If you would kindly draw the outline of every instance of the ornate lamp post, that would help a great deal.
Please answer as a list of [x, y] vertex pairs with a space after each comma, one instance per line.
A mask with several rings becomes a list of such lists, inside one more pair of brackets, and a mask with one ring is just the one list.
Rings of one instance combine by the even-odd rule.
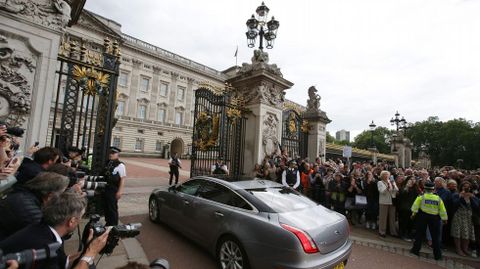
[[376, 149], [373, 138], [374, 134], [374, 133], [376, 126], [373, 120], [372, 121], [370, 125], [369, 125], [371, 133], [371, 147], [374, 151]]
[[256, 10], [256, 15], [252, 14], [251, 18], [247, 20], [246, 24], [247, 26], [247, 30], [246, 34], [247, 38], [247, 43], [249, 48], [254, 48], [257, 36], [259, 36], [260, 41], [259, 45], [259, 49], [263, 51], [263, 40], [265, 37], [266, 43], [266, 49], [272, 49], [274, 41], [277, 35], [277, 31], [279, 27], [279, 21], [275, 20], [273, 16], [272, 16], [271, 20], [267, 22], [267, 17], [269, 9], [263, 2]]
[[396, 125], [396, 131], [398, 132], [400, 130], [406, 129], [406, 126], [407, 122], [403, 116], [402, 117], [400, 120], [400, 115], [398, 111], [396, 111], [395, 116], [395, 118], [393, 118], [390, 120], [391, 126]]
[[375, 165], [377, 162], [377, 157], [376, 152], [377, 154], [377, 149], [374, 143], [374, 138], [373, 140], [374, 133], [376, 126], [373, 120], [372, 121], [370, 125], [369, 124], [371, 135], [371, 148], [368, 149], [372, 152], [372, 160]]

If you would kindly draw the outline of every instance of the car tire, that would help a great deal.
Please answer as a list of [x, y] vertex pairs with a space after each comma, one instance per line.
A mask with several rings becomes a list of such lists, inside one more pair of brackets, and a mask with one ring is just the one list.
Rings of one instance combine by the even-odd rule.
[[250, 268], [247, 255], [244, 249], [239, 241], [235, 238], [231, 236], [223, 236], [219, 242], [217, 249], [217, 263], [220, 269], [248, 269]]
[[158, 200], [153, 196], [151, 196], [149, 200], [149, 217], [152, 222], [156, 223], [160, 223], [160, 219], [159, 206]]

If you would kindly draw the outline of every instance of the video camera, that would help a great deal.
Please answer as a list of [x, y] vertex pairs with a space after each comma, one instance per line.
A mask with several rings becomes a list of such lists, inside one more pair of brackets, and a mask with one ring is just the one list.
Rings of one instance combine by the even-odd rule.
[[[105, 254], [110, 255], [118, 244], [119, 239], [124, 238], [132, 238], [136, 236], [140, 233], [139, 228], [143, 225], [140, 223], [130, 223], [132, 224], [119, 225], [113, 226], [108, 236], [107, 242], [104, 248], [100, 252], [100, 254]], [[94, 230], [93, 231], [93, 237], [95, 238], [103, 234], [108, 228], [104, 224], [100, 222], [100, 216], [95, 214], [90, 216], [89, 222], [85, 225], [82, 237], [83, 246], [87, 246], [88, 242], [87, 241], [90, 229]]]
[[34, 268], [36, 263], [36, 262], [47, 259], [54, 258], [57, 256], [57, 250], [60, 248], [61, 244], [57, 242], [45, 246], [47, 247], [40, 249], [31, 249], [25, 250], [21, 252], [8, 254], [4, 256], [2, 250], [0, 250], [0, 269], [8, 268], [6, 264], [7, 260], [14, 260], [18, 262], [20, 268]]

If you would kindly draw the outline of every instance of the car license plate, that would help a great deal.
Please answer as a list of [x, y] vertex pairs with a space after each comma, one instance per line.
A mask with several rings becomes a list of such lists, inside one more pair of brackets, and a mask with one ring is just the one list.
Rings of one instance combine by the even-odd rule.
[[345, 267], [344, 266], [344, 262], [342, 262], [338, 264], [333, 267], [333, 269], [344, 269]]

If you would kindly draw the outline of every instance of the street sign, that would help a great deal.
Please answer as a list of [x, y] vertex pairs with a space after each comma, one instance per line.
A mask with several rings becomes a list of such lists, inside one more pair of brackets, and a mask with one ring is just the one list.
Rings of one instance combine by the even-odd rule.
[[352, 154], [352, 147], [348, 146], [344, 146], [343, 149], [343, 157], [347, 158], [351, 158]]

